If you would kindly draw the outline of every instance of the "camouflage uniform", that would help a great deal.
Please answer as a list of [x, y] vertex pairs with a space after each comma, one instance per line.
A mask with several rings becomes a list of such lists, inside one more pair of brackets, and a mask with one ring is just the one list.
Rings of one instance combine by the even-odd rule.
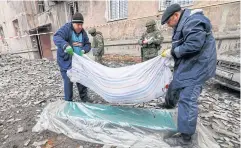
[[95, 61], [101, 64], [102, 64], [102, 57], [104, 54], [104, 40], [101, 32], [95, 30], [97, 29], [93, 28], [89, 30], [88, 33], [91, 34], [92, 38], [93, 36], [93, 41], [91, 45], [93, 53], [93, 54], [95, 57]]
[[[163, 41], [163, 37], [160, 31], [155, 27], [156, 23], [154, 20], [151, 20], [146, 23], [147, 31], [143, 34], [141, 38], [138, 42], [138, 44], [142, 46], [141, 49], [141, 57], [143, 62], [153, 58], [157, 56], [158, 56], [158, 52], [161, 48], [161, 45]], [[143, 43], [143, 41], [147, 41], [147, 43]]]

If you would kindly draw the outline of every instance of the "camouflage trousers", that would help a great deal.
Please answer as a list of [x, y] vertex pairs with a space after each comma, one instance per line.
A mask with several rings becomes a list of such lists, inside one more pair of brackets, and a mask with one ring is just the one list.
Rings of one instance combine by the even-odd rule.
[[102, 60], [102, 56], [95, 56], [95, 61], [101, 64], [103, 64]]
[[158, 56], [158, 50], [155, 48], [142, 48], [142, 60], [143, 62], [149, 60]]

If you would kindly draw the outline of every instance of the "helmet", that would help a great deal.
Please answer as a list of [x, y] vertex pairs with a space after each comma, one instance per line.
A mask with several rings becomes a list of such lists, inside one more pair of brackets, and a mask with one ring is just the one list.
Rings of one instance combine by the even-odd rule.
[[147, 20], [146, 27], [149, 26], [156, 25], [156, 24], [155, 20], [149, 20], [148, 22]]
[[88, 32], [90, 34], [92, 34], [96, 32], [96, 29], [95, 28], [91, 28]]

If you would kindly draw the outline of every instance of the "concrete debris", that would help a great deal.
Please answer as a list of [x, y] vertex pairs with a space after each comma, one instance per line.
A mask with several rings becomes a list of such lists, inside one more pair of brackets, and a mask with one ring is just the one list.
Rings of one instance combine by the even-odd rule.
[[217, 123], [218, 126], [223, 129], [227, 129], [226, 125], [220, 120], [214, 119], [212, 120], [216, 123]]
[[38, 147], [36, 146], [40, 146], [46, 144], [48, 140], [42, 140], [44, 141], [35, 142], [31, 145]]
[[[58, 134], [47, 131], [37, 134], [31, 132], [32, 128], [36, 123], [38, 116], [44, 107], [49, 103], [64, 98], [63, 83], [59, 69], [56, 61], [50, 61], [38, 59], [32, 60], [28, 60], [17, 56], [7, 55], [3, 55], [0, 59], [0, 127], [4, 130], [0, 130], [0, 142], [4, 148], [7, 147], [13, 147], [13, 141], [19, 143], [15, 143], [17, 147], [29, 147], [30, 140], [29, 137], [31, 137], [31, 141], [41, 141], [39, 142], [34, 142], [35, 147], [39, 147], [48, 141], [43, 139], [53, 138], [59, 136]], [[225, 91], [215, 86], [211, 83], [204, 86], [203, 91], [199, 99], [199, 116], [200, 120], [210, 131], [219, 144], [223, 144], [225, 146], [240, 147], [240, 113], [239, 94], [233, 92]], [[56, 140], [55, 143], [57, 148], [74, 147], [83, 146], [87, 148], [96, 147], [96, 144], [80, 141], [73, 142], [71, 138], [65, 138], [68, 140]], [[141, 108], [161, 108], [157, 105], [162, 102], [163, 98], [159, 100], [154, 100], [147, 103], [135, 104], [130, 106]], [[95, 102], [93, 103], [108, 104], [101, 97], [89, 89], [88, 94], [89, 98]], [[125, 63], [123, 62], [104, 61], [104, 64], [110, 67], [120, 67], [135, 64], [134, 62]], [[74, 101], [80, 101], [77, 90], [74, 84]], [[18, 133], [27, 132], [23, 134], [15, 134], [17, 129]], [[16, 127], [16, 122], [20, 127]], [[3, 139], [7, 136], [8, 140]]]
[[157, 103], [149, 103], [150, 106], [157, 106]]
[[[42, 101], [38, 101], [34, 102], [35, 105], [40, 104], [46, 101], [44, 100], [40, 100]], [[42, 96], [42, 95], [41, 94], [41, 96]]]
[[15, 120], [12, 118], [8, 120], [7, 121], [7, 122], [11, 122]]
[[229, 148], [229, 145], [227, 144], [219, 144], [224, 148]]
[[214, 116], [214, 112], [209, 112], [211, 113], [203, 113], [199, 114], [199, 116], [205, 118], [209, 118]]
[[105, 145], [101, 148], [117, 148], [117, 146], [107, 145]]
[[28, 146], [31, 140], [29, 139], [24, 142], [24, 146]]
[[220, 128], [217, 124], [213, 123], [212, 124], [212, 128], [218, 133], [220, 133], [230, 137], [234, 137], [238, 139], [239, 137], [239, 135], [237, 135], [224, 129], [223, 130], [221, 126]]
[[24, 128], [23, 127], [19, 127], [17, 131], [17, 133], [20, 133], [24, 131]]
[[231, 139], [230, 141], [235, 144], [240, 145], [240, 142], [236, 141], [237, 140], [233, 140]]
[[224, 137], [225, 141], [230, 141], [230, 138], [226, 137]]
[[222, 116], [216, 115], [214, 113], [214, 117], [217, 118], [227, 121], [229, 121], [228, 118], [226, 118]]
[[20, 119], [15, 119], [14, 121], [16, 122], [22, 120]]
[[[238, 92], [232, 92], [235, 94], [229, 94], [221, 92], [208, 91], [204, 90], [200, 96], [199, 103], [199, 108], [202, 108], [199, 113], [199, 117], [201, 118], [201, 122], [205, 125], [212, 128], [218, 135], [218, 136], [224, 138], [221, 140], [217, 140], [218, 143], [223, 147], [240, 147], [240, 114], [241, 110], [240, 108], [239, 101], [240, 101]], [[208, 106], [205, 104], [212, 104], [212, 107]], [[217, 136], [213, 138], [217, 139]], [[202, 103], [205, 102], [204, 104]]]
[[6, 139], [10, 136], [7, 135], [3, 138]]

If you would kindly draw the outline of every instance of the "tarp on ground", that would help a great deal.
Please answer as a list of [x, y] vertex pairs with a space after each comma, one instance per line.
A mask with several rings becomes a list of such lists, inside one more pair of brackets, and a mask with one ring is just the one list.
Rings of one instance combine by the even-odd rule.
[[[49, 130], [58, 133], [62, 133], [71, 138], [90, 142], [108, 145], [113, 145], [123, 147], [148, 148], [157, 148], [162, 147], [168, 148], [169, 146], [163, 140], [164, 137], [172, 134], [177, 131], [176, 122], [176, 110], [145, 109], [122, 106], [114, 106], [99, 104], [97, 104], [70, 102], [59, 100], [59, 101], [48, 104], [41, 114], [37, 124], [33, 128], [33, 132], [40, 132], [44, 130]], [[199, 125], [197, 135], [195, 139], [195, 147], [207, 148], [211, 146], [213, 148], [220, 147], [215, 142], [210, 134], [203, 126]]]

